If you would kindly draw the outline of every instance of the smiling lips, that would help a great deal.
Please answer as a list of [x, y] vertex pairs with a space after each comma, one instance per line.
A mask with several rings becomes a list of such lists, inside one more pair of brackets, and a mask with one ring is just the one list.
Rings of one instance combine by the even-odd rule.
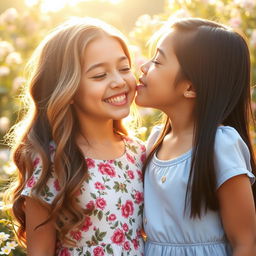
[[120, 94], [104, 99], [104, 102], [109, 103], [112, 105], [118, 106], [125, 105], [127, 102], [127, 93], [124, 93]]

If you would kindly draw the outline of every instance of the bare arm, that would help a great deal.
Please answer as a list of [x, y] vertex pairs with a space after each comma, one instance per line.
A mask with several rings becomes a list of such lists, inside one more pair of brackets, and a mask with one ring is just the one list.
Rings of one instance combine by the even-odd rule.
[[233, 256], [256, 256], [256, 220], [255, 207], [250, 181], [246, 175], [239, 175], [228, 180], [219, 188], [217, 192], [220, 205], [220, 212], [225, 231], [233, 249]]
[[47, 208], [42, 206], [32, 198], [26, 197], [25, 203], [26, 225], [27, 248], [28, 256], [54, 256], [55, 254], [56, 235], [56, 231], [54, 226], [53, 221], [51, 221], [44, 225], [36, 229], [35, 228], [40, 224], [47, 219], [49, 215], [49, 211]]

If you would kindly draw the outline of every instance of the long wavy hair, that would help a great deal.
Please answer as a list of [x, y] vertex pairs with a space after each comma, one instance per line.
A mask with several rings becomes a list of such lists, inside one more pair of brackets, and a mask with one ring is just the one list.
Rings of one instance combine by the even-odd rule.
[[[174, 22], [168, 29], [167, 34], [173, 29], [175, 34], [173, 46], [175, 54], [180, 65], [180, 74], [178, 74], [178, 79], [185, 79], [191, 82], [195, 89], [197, 96], [195, 102], [195, 130], [193, 140], [193, 152], [189, 180], [187, 187], [185, 209], [190, 205], [190, 217], [200, 217], [203, 210], [218, 210], [219, 207], [216, 192], [216, 174], [214, 164], [214, 144], [217, 127], [221, 124], [235, 128], [245, 142], [250, 152], [251, 160], [251, 165], [254, 175], [256, 175], [256, 164], [249, 132], [250, 126], [255, 127], [251, 105], [250, 80], [250, 57], [248, 47], [245, 38], [240, 34], [218, 23], [198, 18], [190, 18]], [[153, 148], [147, 160], [144, 170], [155, 152], [161, 145], [166, 134], [171, 131], [171, 126], [170, 121], [167, 117], [163, 131]], [[166, 27], [155, 39], [161, 37], [166, 31]], [[254, 198], [255, 200], [255, 184], [253, 187]]]
[[[66, 243], [73, 245], [72, 241], [67, 237], [68, 232], [73, 228], [77, 227], [83, 223], [87, 213], [76, 200], [76, 194], [84, 181], [87, 177], [88, 169], [82, 153], [74, 141], [77, 130], [77, 120], [71, 102], [78, 88], [81, 78], [84, 52], [88, 44], [94, 40], [103, 36], [114, 38], [120, 43], [130, 62], [130, 57], [125, 39], [116, 29], [98, 20], [86, 18], [82, 18], [69, 21], [53, 30], [42, 42], [35, 51], [28, 66], [29, 76], [24, 97], [25, 107], [22, 111], [23, 120], [14, 126], [9, 135], [12, 140], [13, 153], [12, 157], [17, 169], [17, 179], [13, 183], [9, 198], [13, 203], [12, 211], [19, 225], [17, 233], [20, 242], [24, 245], [26, 240], [25, 227], [24, 198], [20, 195], [26, 183], [33, 173], [33, 161], [35, 155], [40, 156], [42, 164], [41, 176], [32, 190], [32, 197], [42, 204], [48, 205], [39, 197], [52, 172], [57, 179], [61, 189], [50, 206], [49, 218], [39, 225], [43, 225], [54, 218], [56, 228], [58, 232], [58, 238]], [[120, 120], [113, 120], [113, 130], [123, 134], [127, 133]], [[51, 156], [50, 142], [54, 142], [56, 146], [53, 162]]]

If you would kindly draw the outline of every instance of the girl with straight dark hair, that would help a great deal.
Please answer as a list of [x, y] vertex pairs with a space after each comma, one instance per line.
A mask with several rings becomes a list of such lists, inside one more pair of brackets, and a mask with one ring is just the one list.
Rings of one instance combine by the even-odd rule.
[[256, 229], [255, 206], [252, 185], [255, 179], [256, 164], [248, 128], [253, 124], [250, 97], [250, 60], [248, 48], [245, 39], [238, 33], [220, 24], [207, 20], [191, 18], [177, 21], [158, 35], [156, 52], [153, 58], [142, 66], [143, 75], [140, 79], [136, 101], [138, 105], [162, 110], [167, 116], [164, 128], [155, 127], [148, 141], [148, 150], [151, 150], [145, 168], [145, 200], [144, 225], [147, 236], [145, 255], [150, 256], [160, 255], [199, 256], [225, 256], [229, 255], [240, 256], [256, 256]]

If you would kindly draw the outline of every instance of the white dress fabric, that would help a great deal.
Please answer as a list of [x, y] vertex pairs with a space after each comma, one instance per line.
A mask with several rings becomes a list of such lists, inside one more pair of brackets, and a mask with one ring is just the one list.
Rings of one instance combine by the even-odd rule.
[[[59, 241], [57, 248], [56, 255], [61, 256], [105, 256], [109, 255], [120, 256], [139, 256], [143, 255], [144, 249], [144, 243], [141, 236], [143, 207], [144, 196], [143, 195], [143, 189], [142, 166], [145, 159], [145, 147], [139, 140], [122, 137], [126, 148], [125, 152], [121, 157], [111, 160], [100, 160], [89, 158], [85, 158], [88, 167], [89, 179], [84, 182], [77, 197], [81, 206], [86, 209], [90, 209], [91, 213], [86, 216], [84, 224], [81, 228], [71, 230], [68, 235], [76, 243], [75, 247], [66, 246]], [[51, 204], [60, 189], [58, 181], [52, 176], [47, 183], [41, 197], [46, 202]], [[41, 170], [41, 163], [39, 158], [36, 158], [34, 162], [35, 171], [28, 181], [22, 193], [25, 196], [30, 196], [33, 187], [40, 176]], [[54, 156], [54, 145], [51, 145], [52, 149]]]

